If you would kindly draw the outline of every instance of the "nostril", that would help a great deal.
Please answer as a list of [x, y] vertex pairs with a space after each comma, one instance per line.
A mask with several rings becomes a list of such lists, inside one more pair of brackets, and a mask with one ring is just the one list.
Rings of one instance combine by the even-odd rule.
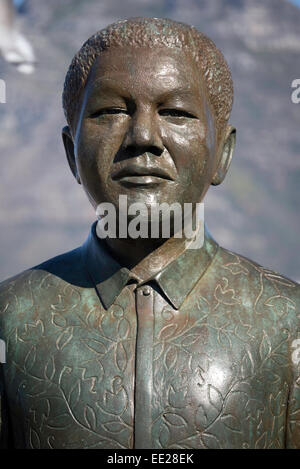
[[149, 149], [147, 151], [155, 155], [156, 156], [160, 156], [162, 153], [163, 151], [164, 150], [158, 147], [153, 145], [154, 146], [149, 147]]
[[159, 146], [152, 145], [146, 146], [128, 145], [126, 148], [126, 153], [131, 157], [135, 157], [140, 156], [146, 153], [148, 153], [152, 154], [156, 156], [159, 156], [163, 153], [163, 149], [158, 147]]

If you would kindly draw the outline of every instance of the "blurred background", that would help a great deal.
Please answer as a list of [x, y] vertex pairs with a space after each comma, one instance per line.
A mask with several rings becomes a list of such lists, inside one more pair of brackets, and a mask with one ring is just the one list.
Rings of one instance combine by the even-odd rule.
[[293, 80], [300, 77], [300, 9], [296, 1], [278, 0], [26, 0], [15, 0], [16, 16], [10, 18], [6, 27], [12, 28], [19, 38], [18, 51], [11, 51], [10, 46], [3, 45], [0, 60], [0, 78], [6, 82], [6, 104], [0, 103], [0, 147], [1, 169], [0, 200], [0, 280], [13, 275], [48, 258], [74, 248], [83, 242], [95, 217], [81, 186], [77, 185], [68, 168], [61, 140], [61, 129], [65, 124], [61, 103], [61, 94], [65, 73], [74, 54], [91, 34], [117, 20], [133, 16], [167, 17], [192, 24], [213, 39], [224, 54], [231, 68], [235, 87], [235, 102], [230, 122], [237, 127], [237, 146], [230, 172], [222, 186], [210, 188], [205, 203], [205, 216], [208, 227], [214, 237], [222, 246], [246, 256], [295, 280], [300, 281], [299, 237], [300, 229], [299, 204], [300, 164], [300, 104], [292, 104], [291, 97]]

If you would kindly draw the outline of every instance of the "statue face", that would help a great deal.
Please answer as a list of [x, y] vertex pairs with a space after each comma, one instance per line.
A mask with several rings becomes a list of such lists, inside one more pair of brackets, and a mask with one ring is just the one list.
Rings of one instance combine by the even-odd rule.
[[216, 168], [216, 150], [214, 121], [197, 66], [188, 54], [180, 50], [163, 48], [129, 48], [111, 49], [102, 53], [92, 68], [85, 89], [81, 98], [81, 107], [74, 125], [74, 156], [69, 155], [69, 160], [74, 173], [83, 185], [88, 196], [95, 209], [100, 202], [111, 202], [117, 206], [119, 195], [127, 195], [128, 204], [136, 202], [143, 202], [149, 206], [153, 203], [200, 202], [212, 181]]

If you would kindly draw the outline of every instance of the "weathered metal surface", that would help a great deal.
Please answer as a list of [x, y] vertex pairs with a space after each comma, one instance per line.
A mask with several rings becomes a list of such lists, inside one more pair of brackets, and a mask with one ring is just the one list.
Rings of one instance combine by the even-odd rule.
[[[185, 239], [124, 239], [120, 237], [98, 241], [94, 224], [90, 237], [82, 247], [46, 262], [0, 284], [0, 336], [7, 344], [6, 363], [0, 365], [1, 425], [2, 446], [24, 448], [300, 448], [300, 339], [299, 316], [300, 292], [299, 285], [238, 255], [221, 248], [206, 231], [204, 246], [198, 249], [186, 249]], [[144, 202], [149, 210], [153, 203], [196, 203], [202, 200], [209, 186], [221, 183], [229, 167], [235, 140], [235, 130], [227, 124], [232, 102], [232, 85], [229, 70], [220, 53], [210, 41], [190, 27], [159, 19], [141, 19], [120, 23], [101, 35], [94, 36], [72, 65], [66, 83], [64, 101], [69, 126], [63, 133], [68, 160], [75, 178], [82, 184], [94, 208], [104, 201], [117, 206], [119, 195], [127, 195], [129, 203]]]
[[[79, 248], [1, 285], [1, 335], [7, 342], [7, 363], [3, 366], [5, 386], [12, 421], [13, 443], [16, 447], [41, 448], [131, 448], [136, 440], [138, 448], [149, 447], [149, 437], [153, 448], [269, 448], [299, 447], [299, 369], [292, 360], [293, 342], [297, 336], [297, 316], [299, 312], [299, 288], [296, 284], [237, 255], [219, 248], [211, 240], [212, 263], [198, 263], [198, 269], [189, 280], [193, 287], [191, 292], [186, 290], [186, 278], [178, 280], [173, 302], [178, 298], [178, 292], [185, 292], [185, 299], [177, 310], [162, 291], [173, 297], [167, 281], [152, 281], [151, 294], [152, 313], [145, 304], [137, 315], [135, 285], [124, 286], [108, 309], [103, 306], [82, 262], [86, 258]], [[90, 267], [90, 272], [102, 272], [101, 250]], [[165, 271], [166, 278], [179, 269], [183, 259], [179, 259]], [[143, 400], [143, 408], [134, 406], [134, 391], [140, 404]], [[119, 282], [113, 282], [107, 287], [113, 289]], [[142, 286], [137, 289], [137, 296], [143, 291]], [[135, 375], [135, 358], [139, 361]], [[5, 418], [2, 431], [7, 429]], [[144, 320], [148, 312], [147, 328]], [[140, 342], [136, 350], [136, 336]]]

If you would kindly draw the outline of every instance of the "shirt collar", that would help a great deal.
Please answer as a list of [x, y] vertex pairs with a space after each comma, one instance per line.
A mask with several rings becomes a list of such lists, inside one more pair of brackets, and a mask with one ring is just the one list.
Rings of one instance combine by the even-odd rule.
[[[204, 245], [199, 249], [187, 249], [174, 260], [150, 279], [157, 283], [167, 298], [176, 309], [179, 309], [187, 296], [206, 271], [211, 263], [218, 249], [218, 245], [205, 227]], [[82, 252], [86, 268], [93, 282], [101, 301], [106, 309], [111, 306], [126, 284], [131, 280], [140, 282], [139, 278], [132, 273], [128, 268], [122, 267], [113, 257], [108, 250], [104, 241], [98, 238], [96, 232], [96, 222], [92, 225], [90, 233], [86, 241], [82, 246]]]

